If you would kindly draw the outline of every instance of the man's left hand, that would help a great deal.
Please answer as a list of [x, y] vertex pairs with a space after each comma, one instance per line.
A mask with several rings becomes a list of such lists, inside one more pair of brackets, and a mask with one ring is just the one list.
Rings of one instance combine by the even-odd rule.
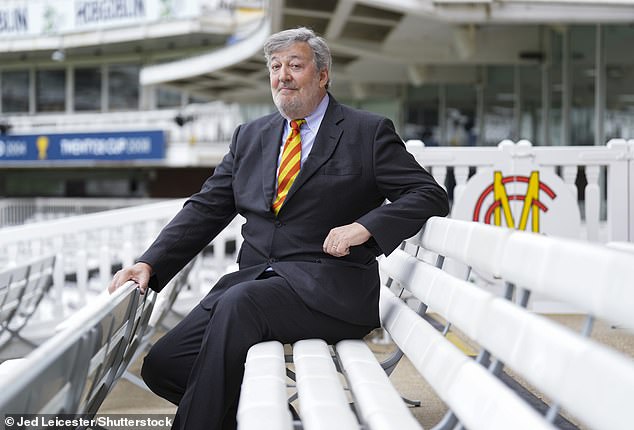
[[350, 247], [362, 244], [369, 240], [371, 236], [370, 232], [362, 225], [356, 222], [331, 229], [323, 244], [323, 251], [328, 254], [338, 257], [342, 257], [350, 253]]

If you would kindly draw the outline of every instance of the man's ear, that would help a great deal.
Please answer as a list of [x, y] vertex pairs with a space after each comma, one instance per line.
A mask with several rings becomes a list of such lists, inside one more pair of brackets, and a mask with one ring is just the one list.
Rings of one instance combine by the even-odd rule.
[[329, 77], [329, 73], [327, 69], [322, 69], [319, 73], [319, 80], [320, 86], [321, 88], [325, 88], [327, 84]]

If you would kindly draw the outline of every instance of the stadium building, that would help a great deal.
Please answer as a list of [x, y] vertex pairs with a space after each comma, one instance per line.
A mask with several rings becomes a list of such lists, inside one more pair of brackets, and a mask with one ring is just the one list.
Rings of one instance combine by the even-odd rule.
[[504, 139], [528, 139], [534, 146], [603, 145], [611, 138], [632, 136], [634, 128], [634, 56], [630, 48], [634, 42], [634, 1], [540, 0], [357, 0], [353, 1], [259, 0], [248, 1], [216, 0], [13, 0], [0, 3], [0, 194], [6, 196], [118, 196], [155, 197], [184, 196], [194, 191], [225, 151], [233, 129], [239, 123], [272, 110], [261, 43], [272, 31], [306, 24], [327, 38], [333, 50], [333, 94], [345, 103], [385, 114], [394, 120], [403, 138], [423, 140], [427, 146], [494, 146]]

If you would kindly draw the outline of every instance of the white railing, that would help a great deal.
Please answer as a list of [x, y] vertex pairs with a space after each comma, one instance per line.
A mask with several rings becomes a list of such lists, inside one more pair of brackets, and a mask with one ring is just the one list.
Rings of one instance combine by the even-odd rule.
[[125, 265], [132, 263], [134, 259], [182, 205], [183, 201], [175, 200], [124, 209], [118, 209], [94, 214], [74, 216], [60, 219], [0, 229], [0, 266], [12, 266], [25, 259], [52, 253], [57, 255], [54, 285], [56, 299], [61, 300], [66, 274], [75, 274], [81, 302], [85, 300], [90, 270], [98, 269], [101, 283], [106, 286], [111, 274], [112, 265], [118, 263]]
[[[466, 147], [460, 148], [426, 147], [419, 141], [408, 141], [408, 148], [422, 165], [427, 166], [440, 184], [451, 183], [448, 191], [453, 195], [452, 217], [483, 221], [482, 214], [488, 208], [489, 222], [498, 215], [497, 221], [502, 225], [514, 224], [519, 227], [521, 214], [525, 209], [529, 215], [521, 227], [530, 230], [533, 220], [541, 221], [542, 233], [564, 236], [576, 236], [593, 241], [634, 241], [634, 140], [613, 139], [605, 147], [534, 147], [527, 141], [513, 142], [505, 141], [496, 147]], [[534, 172], [538, 172], [534, 185], [542, 188], [531, 195], [527, 187]], [[505, 206], [509, 209], [508, 216], [495, 214]], [[541, 190], [551, 190], [552, 194], [544, 194]], [[448, 178], [448, 167], [454, 171]], [[501, 172], [495, 180], [495, 171]]]
[[[88, 290], [89, 272], [97, 270], [100, 288], [107, 286], [111, 278], [113, 265], [130, 265], [151, 243], [165, 224], [171, 219], [182, 206], [184, 200], [179, 199], [127, 208], [65, 218], [0, 229], [0, 267], [12, 266], [23, 260], [52, 253], [57, 256], [54, 278], [53, 300], [61, 305], [66, 275], [75, 274], [80, 306], [85, 302]], [[241, 219], [237, 219], [212, 242], [214, 246], [213, 260], [219, 272], [235, 260], [235, 254], [226, 252], [226, 244], [231, 241], [235, 241], [237, 250], [241, 243], [240, 230]]]
[[0, 200], [0, 227], [15, 226], [30, 223], [62, 218], [77, 215], [81, 215], [157, 202], [163, 199], [138, 198], [39, 198], [9, 198]]

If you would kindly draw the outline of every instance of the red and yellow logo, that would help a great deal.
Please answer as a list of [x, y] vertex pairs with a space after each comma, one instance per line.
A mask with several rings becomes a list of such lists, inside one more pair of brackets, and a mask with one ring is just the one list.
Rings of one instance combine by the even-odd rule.
[[[473, 220], [489, 224], [502, 226], [502, 216], [507, 227], [526, 231], [530, 217], [532, 232], [540, 232], [540, 212], [547, 213], [549, 209], [540, 198], [540, 194], [543, 193], [553, 200], [558, 196], [548, 185], [540, 181], [539, 171], [532, 171], [529, 176], [509, 176], [503, 177], [501, 171], [495, 171], [493, 183], [484, 190], [476, 201], [473, 214]], [[507, 185], [513, 183], [527, 184], [525, 194], [508, 194]], [[510, 201], [523, 201], [519, 221], [517, 225], [511, 209]], [[485, 202], [492, 192], [494, 200], [485, 208]]]

